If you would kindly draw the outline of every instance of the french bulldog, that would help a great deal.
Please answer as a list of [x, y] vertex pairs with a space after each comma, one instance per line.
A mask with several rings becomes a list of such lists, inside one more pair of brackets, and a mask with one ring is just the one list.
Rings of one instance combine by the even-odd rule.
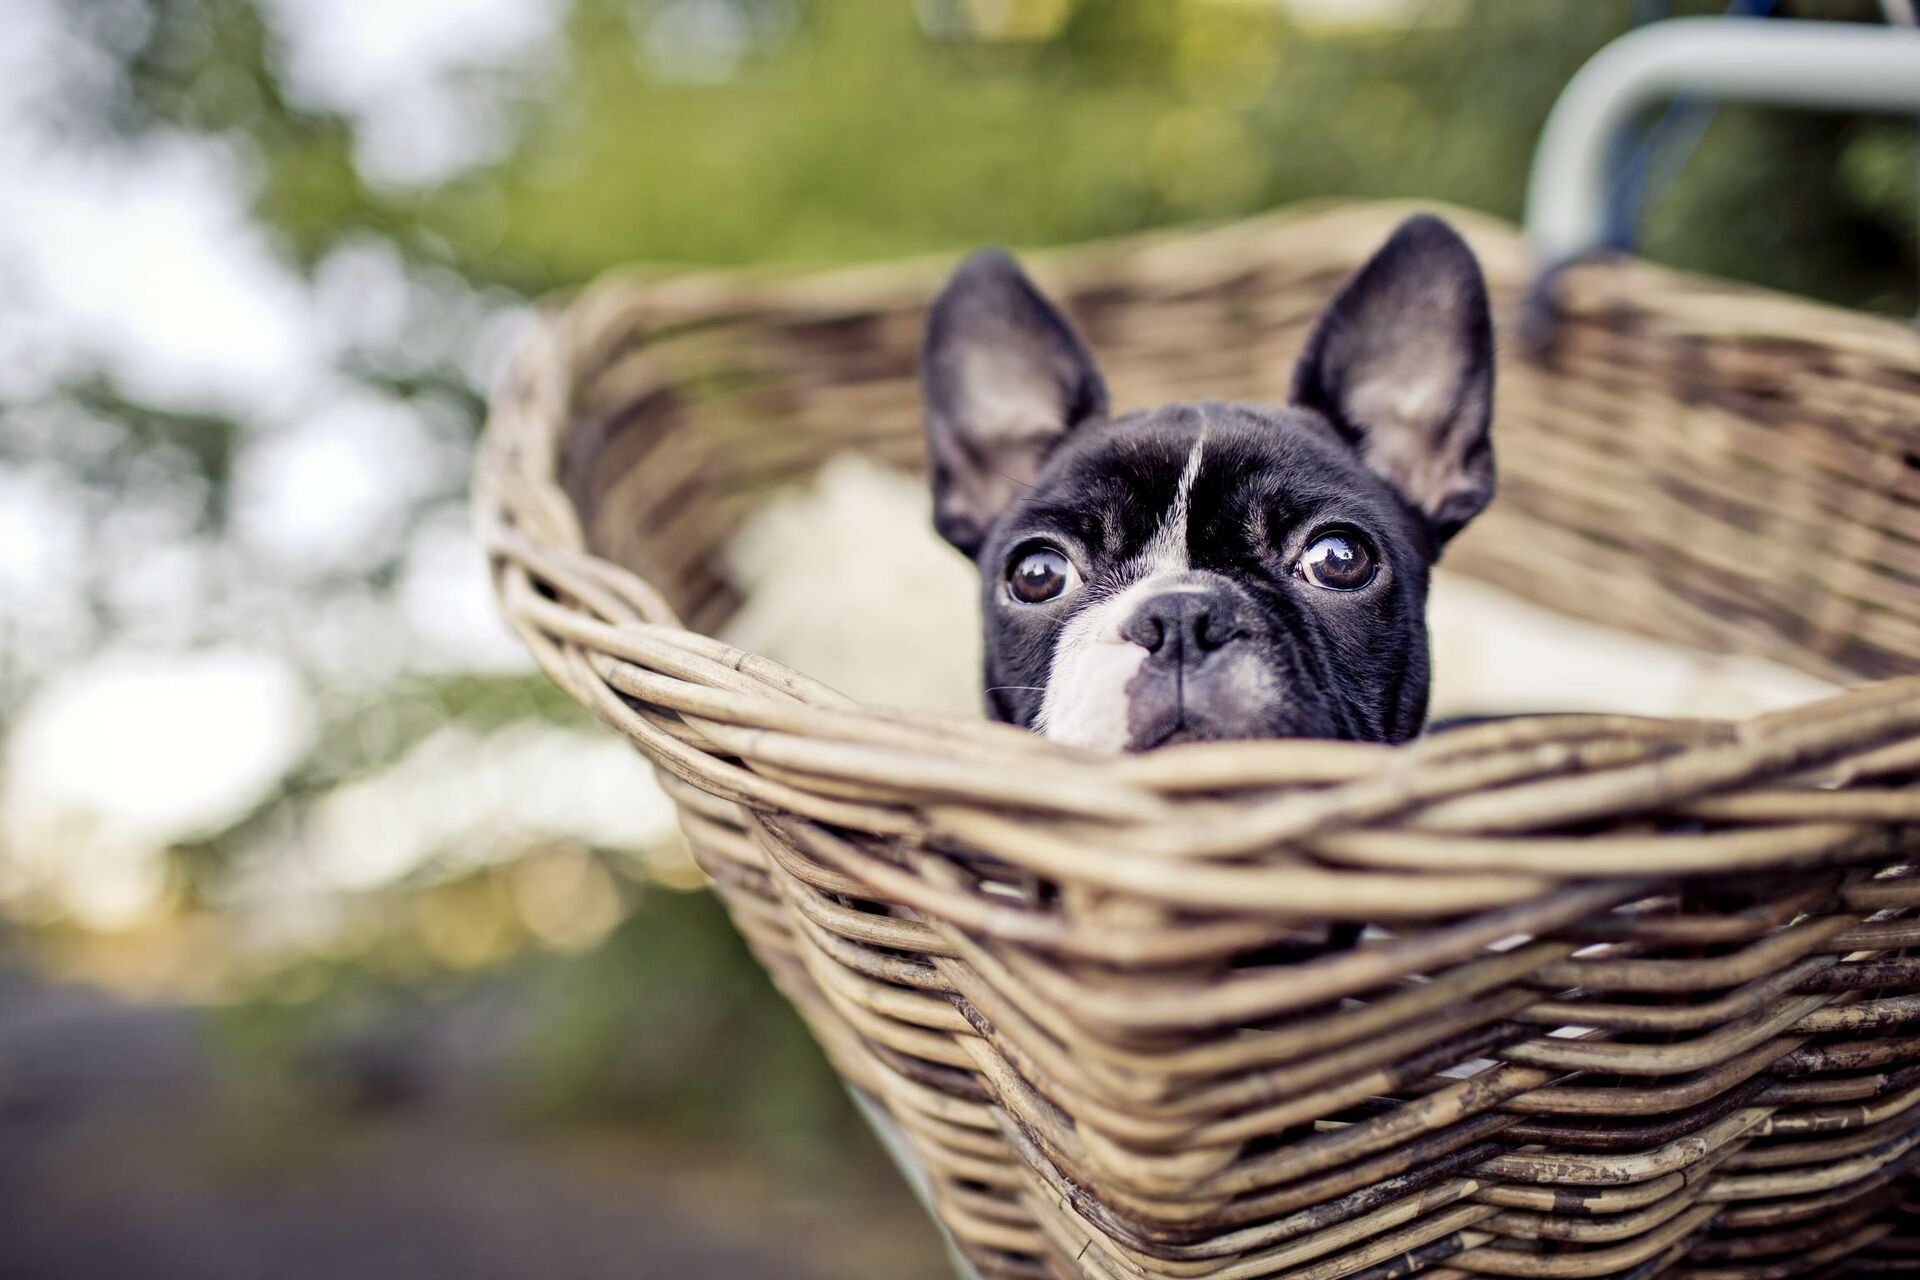
[[976, 563], [981, 577], [988, 714], [1084, 749], [1138, 751], [1190, 740], [1309, 737], [1398, 743], [1419, 733], [1426, 718], [1430, 667], [1425, 611], [1430, 568], [1450, 539], [1488, 504], [1495, 484], [1490, 435], [1494, 343], [1485, 283], [1471, 250], [1443, 220], [1423, 215], [1408, 219], [1327, 305], [1298, 361], [1287, 406], [1189, 402], [1112, 415], [1105, 384], [1082, 338], [1003, 250], [980, 250], [959, 268], [929, 310], [920, 368], [935, 524], [941, 535]]

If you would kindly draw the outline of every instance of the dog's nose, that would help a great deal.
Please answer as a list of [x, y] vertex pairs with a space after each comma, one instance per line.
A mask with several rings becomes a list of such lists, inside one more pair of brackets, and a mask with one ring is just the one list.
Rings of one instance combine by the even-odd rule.
[[1165, 592], [1145, 600], [1134, 612], [1120, 631], [1123, 638], [1146, 648], [1150, 656], [1180, 667], [1196, 667], [1242, 634], [1233, 602], [1221, 595], [1188, 589]]

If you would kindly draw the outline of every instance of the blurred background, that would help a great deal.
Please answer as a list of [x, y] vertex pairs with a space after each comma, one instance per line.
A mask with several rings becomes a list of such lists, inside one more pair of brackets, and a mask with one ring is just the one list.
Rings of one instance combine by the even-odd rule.
[[[798, 1026], [724, 925], [640, 761], [551, 690], [495, 618], [462, 497], [487, 389], [536, 300], [620, 263], [822, 265], [998, 242], [1035, 247], [1333, 196], [1433, 197], [1517, 219], [1532, 143], [1555, 95], [1586, 56], [1637, 21], [1720, 6], [1487, 0], [7, 0], [0, 65], [0, 1278], [331, 1276], [370, 1270], [427, 1277], [938, 1276], [939, 1246]], [[1682, 107], [1625, 166], [1640, 189], [1639, 249], [1654, 259], [1893, 315], [1913, 314], [1920, 266], [1913, 122]], [[1873, 0], [1735, 7], [1880, 22]]]

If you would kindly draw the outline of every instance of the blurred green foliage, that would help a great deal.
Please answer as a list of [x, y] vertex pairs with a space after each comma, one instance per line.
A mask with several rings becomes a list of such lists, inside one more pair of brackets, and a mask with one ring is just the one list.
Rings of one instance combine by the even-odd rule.
[[[1196, 219], [1236, 216], [1310, 197], [1401, 196], [1451, 201], [1517, 219], [1533, 145], [1548, 108], [1575, 68], [1630, 23], [1628, 0], [1565, 6], [1552, 0], [1469, 0], [1402, 28], [1302, 29], [1281, 5], [1200, 0], [1082, 0], [1051, 40], [1003, 44], [932, 40], [897, 0], [814, 0], [719, 83], [691, 83], [651, 73], [635, 42], [646, 0], [577, 0], [568, 29], [567, 72], [532, 101], [515, 102], [524, 133], [506, 160], [424, 192], [371, 191], [352, 166], [352, 129], [340, 118], [291, 106], [275, 84], [271, 41], [248, 0], [151, 0], [158, 18], [132, 62], [130, 117], [242, 134], [257, 145], [264, 177], [258, 211], [309, 262], [345, 235], [373, 231], [474, 278], [538, 293], [628, 261], [736, 263], [845, 261], [997, 242], [1037, 246]], [[1917, 222], [1913, 135], [1909, 122], [1757, 111], [1726, 112], [1650, 211], [1647, 250], [1662, 260], [1892, 312], [1913, 309]], [[1783, 13], [1877, 22], [1873, 0], [1799, 0]], [[1720, 13], [1722, 5], [1675, 4], [1675, 13]]]
[[176, 897], [182, 907], [197, 910], [217, 909], [223, 880], [248, 849], [273, 848], [276, 828], [284, 828], [294, 811], [350, 781], [377, 771], [440, 730], [455, 726], [482, 732], [531, 721], [577, 726], [591, 724], [591, 716], [550, 681], [523, 675], [473, 672], [413, 677], [383, 689], [372, 700], [319, 698], [323, 717], [312, 751], [247, 812], [204, 838], [176, 843], [167, 854]]
[[710, 895], [655, 892], [644, 898], [641, 911], [588, 956], [547, 960], [531, 976], [538, 1032], [530, 1038], [526, 1102], [540, 1114], [576, 1118], [586, 1114], [624, 1116], [657, 1130], [758, 1142], [794, 1162], [811, 1162], [849, 1137], [849, 1115], [842, 1087], [798, 1021], [773, 1007], [778, 998]]
[[[793, 1174], [822, 1175], [864, 1143], [840, 1082], [729, 926], [711, 895], [636, 888], [637, 910], [591, 952], [528, 957], [476, 976], [439, 974], [393, 937], [355, 955], [307, 958], [243, 989], [243, 997], [213, 1014], [221, 1039], [245, 1067], [232, 1082], [298, 1124], [309, 1123], [313, 1100], [335, 1109], [374, 1111], [453, 1091], [447, 1077], [479, 1077], [478, 1087], [506, 1098], [510, 1113], [526, 1123], [622, 1122], [669, 1139], [750, 1144]], [[491, 887], [480, 877], [439, 893], [488, 893]]]

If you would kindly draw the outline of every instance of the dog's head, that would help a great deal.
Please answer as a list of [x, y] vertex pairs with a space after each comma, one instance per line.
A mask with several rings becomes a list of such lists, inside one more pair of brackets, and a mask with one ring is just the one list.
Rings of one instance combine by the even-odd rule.
[[1424, 614], [1429, 568], [1449, 539], [1488, 503], [1494, 483], [1490, 441], [1493, 341], [1484, 281], [1470, 250], [1445, 223], [1426, 215], [1407, 221], [1329, 304], [1298, 363], [1290, 405], [1178, 404], [1111, 418], [1104, 383], [1082, 341], [1004, 252], [987, 250], [968, 259], [932, 306], [921, 367], [937, 528], [982, 571], [987, 705], [992, 715], [1080, 746], [1138, 750], [1183, 740], [1291, 736], [1402, 741], [1422, 728], [1428, 696], [1428, 649]]

